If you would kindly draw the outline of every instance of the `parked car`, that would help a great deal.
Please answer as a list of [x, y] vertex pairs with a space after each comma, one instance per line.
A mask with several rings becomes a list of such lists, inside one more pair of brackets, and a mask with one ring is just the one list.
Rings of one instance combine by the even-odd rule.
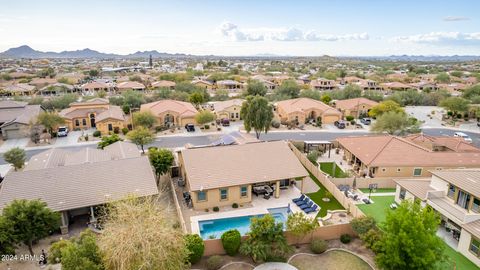
[[187, 124], [186, 123], [185, 128], [187, 131], [188, 132], [195, 132], [195, 126], [192, 124]]
[[335, 121], [334, 124], [337, 128], [341, 129], [345, 129], [346, 125], [346, 122], [342, 120], [338, 121]]
[[462, 132], [455, 132], [454, 134], [454, 138], [455, 137], [463, 138], [466, 142], [471, 143], [474, 141], [466, 134]]
[[57, 133], [57, 137], [66, 137], [68, 134], [68, 128], [64, 126], [60, 127], [59, 126]]
[[221, 119], [221, 125], [224, 126], [230, 126], [230, 120], [225, 118], [223, 119]]
[[371, 123], [371, 118], [361, 118], [360, 122], [365, 125], [370, 125]]

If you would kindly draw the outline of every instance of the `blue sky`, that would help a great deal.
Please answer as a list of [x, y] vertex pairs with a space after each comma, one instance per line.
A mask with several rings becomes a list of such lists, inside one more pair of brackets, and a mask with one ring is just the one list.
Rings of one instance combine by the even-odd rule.
[[282, 55], [383, 55], [400, 54], [451, 55], [480, 54], [480, 1], [453, 0], [449, 1], [430, 0], [416, 1], [361, 0], [327, 1], [281, 1], [263, 0], [186, 1], [109, 0], [97, 1], [14, 1], [0, 0], [0, 51], [26, 44], [36, 49], [46, 51], [57, 51], [89, 48], [101, 51], [127, 54], [139, 50], [157, 50], [162, 52], [200, 54], [233, 55], [277, 54]]

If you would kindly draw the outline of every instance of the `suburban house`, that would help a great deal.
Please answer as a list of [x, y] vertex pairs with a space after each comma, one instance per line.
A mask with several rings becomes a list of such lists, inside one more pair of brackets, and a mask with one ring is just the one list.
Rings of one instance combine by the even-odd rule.
[[155, 177], [147, 157], [141, 156], [136, 145], [124, 142], [118, 142], [104, 148], [104, 150], [87, 148], [77, 152], [54, 148], [33, 156], [23, 170], [7, 174], [0, 189], [0, 210], [16, 199], [25, 199], [29, 200], [38, 199], [46, 203], [48, 207], [54, 211], [61, 213], [61, 233], [68, 233], [68, 225], [79, 222], [83, 226], [88, 219], [90, 223], [96, 223], [95, 209], [106, 204], [129, 196], [144, 197], [158, 194], [158, 190]]
[[336, 81], [334, 80], [330, 80], [322, 78], [318, 78], [320, 79], [312, 80], [310, 83], [311, 88], [317, 90], [333, 90], [335, 87], [336, 89]]
[[179, 169], [185, 182], [185, 186], [192, 199], [193, 208], [197, 211], [214, 207], [229, 206], [233, 204], [243, 204], [251, 202], [257, 187], [268, 185], [273, 191], [275, 197], [280, 198], [282, 190], [291, 188], [297, 181], [301, 182], [301, 190], [303, 190], [303, 178], [309, 174], [288, 146], [286, 141], [250, 143], [239, 145], [217, 146], [187, 149], [178, 153]]
[[298, 98], [296, 99], [292, 99], [280, 101], [276, 103], [276, 111], [281, 122], [294, 122], [303, 124], [311, 120], [316, 120], [320, 119], [323, 124], [329, 124], [342, 119], [342, 113], [320, 101], [308, 98]]
[[414, 88], [410, 85], [404, 83], [398, 82], [387, 82], [380, 85], [382, 86], [384, 90], [400, 91], [404, 91], [406, 90]]
[[412, 179], [396, 181], [397, 185], [396, 190], [395, 201], [399, 203], [404, 200], [414, 200], [419, 201], [424, 205], [428, 205], [440, 214], [441, 218], [441, 225], [437, 233], [446, 243], [469, 259], [478, 266], [480, 266], [480, 185], [480, 168], [475, 169], [455, 169], [431, 171], [432, 177], [429, 179], [420, 180]]
[[168, 88], [166, 89], [174, 90], [176, 86], [176, 83], [172, 81], [162, 80], [151, 83], [153, 84], [152, 85], [152, 88], [155, 89]]
[[141, 105], [140, 111], [149, 111], [158, 118], [158, 124], [169, 127], [174, 126], [178, 127], [183, 126], [187, 124], [195, 124], [195, 115], [199, 112], [195, 108], [191, 103], [174, 100], [161, 100], [154, 102]]
[[35, 86], [23, 83], [18, 83], [20, 84], [15, 84], [9, 85], [3, 88], [2, 91], [4, 96], [33, 96], [37, 88]]
[[376, 81], [371, 80], [359, 79], [358, 81], [353, 84], [355, 84], [359, 86], [362, 90], [382, 90], [382, 87], [379, 85], [378, 85]]
[[39, 114], [45, 110], [39, 105], [28, 105], [27, 102], [14, 101], [10, 100], [0, 101], [0, 129], [3, 139], [15, 139], [20, 138], [29, 137], [30, 135], [31, 124], [34, 124], [37, 120]]
[[234, 96], [240, 94], [242, 94], [241, 93], [243, 89], [243, 84], [234, 80], [221, 80], [216, 82], [216, 89], [219, 90], [219, 89], [226, 90], [228, 91], [229, 95]]
[[241, 120], [240, 111], [244, 100], [240, 99], [231, 99], [233, 100], [222, 101], [214, 103], [213, 108], [214, 106], [214, 112], [218, 119], [240, 120]]
[[106, 92], [111, 92], [115, 90], [115, 86], [113, 83], [100, 81], [91, 81], [93, 82], [89, 82], [82, 85], [81, 86], [82, 91], [85, 92], [92, 94], [102, 90]]
[[453, 168], [467, 168], [478, 167], [480, 163], [480, 149], [472, 145], [465, 142], [462, 138], [450, 137], [436, 137], [418, 134], [402, 137], [381, 134], [381, 135], [347, 137], [337, 138], [338, 147], [344, 151], [343, 159], [352, 166], [354, 171], [362, 176], [375, 177], [397, 178], [404, 177], [430, 177], [433, 170], [439, 170]]
[[334, 102], [334, 107], [338, 109], [345, 116], [351, 115], [357, 118], [364, 116], [367, 116], [370, 109], [378, 104], [377, 102], [370, 100], [366, 98], [361, 97], [359, 98], [348, 99], [342, 100], [338, 100]]
[[76, 88], [72, 85], [61, 83], [56, 83], [49, 85], [45, 86], [39, 90], [38, 89], [38, 94], [42, 95], [43, 96], [55, 96], [68, 93], [73, 93], [77, 91], [77, 88]]
[[439, 90], [439, 88], [436, 83], [432, 83], [424, 81], [420, 81], [422, 82], [412, 83], [410, 84], [412, 87], [420, 91], [429, 90], [435, 91]]
[[71, 103], [69, 108], [63, 110], [58, 114], [65, 119], [65, 124], [70, 130], [95, 128], [103, 134], [107, 134], [110, 132], [118, 133], [123, 128], [127, 126], [125, 114], [119, 106], [110, 105], [108, 99], [94, 98], [84, 102], [77, 102]]
[[212, 90], [213, 88], [213, 83], [210, 82], [205, 80], [193, 80], [191, 83], [191, 84], [201, 88], [204, 89], [208, 90]]
[[120, 92], [131, 90], [136, 91], [144, 91], [146, 86], [141, 83], [134, 81], [124, 81], [126, 82], [121, 82], [116, 85], [116, 89]]

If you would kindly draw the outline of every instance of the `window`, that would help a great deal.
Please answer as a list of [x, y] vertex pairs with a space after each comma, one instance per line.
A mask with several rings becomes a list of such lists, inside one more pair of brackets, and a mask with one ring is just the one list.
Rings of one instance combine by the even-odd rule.
[[382, 172], [385, 172], [386, 170], [386, 168], [382, 168]]
[[82, 119], [82, 124], [85, 126], [87, 124], [86, 119]]
[[231, 113], [230, 117], [231, 119], [235, 118], [235, 114], [233, 113]]
[[421, 176], [422, 172], [422, 168], [414, 168], [413, 175], [416, 176]]
[[456, 188], [455, 186], [450, 184], [449, 187], [447, 194], [448, 197], [453, 199], [455, 195]]
[[480, 199], [479, 199], [475, 197], [473, 201], [473, 202], [471, 210], [476, 213], [479, 213], [480, 211]]
[[397, 168], [397, 172], [400, 172], [402, 170], [399, 168]]
[[78, 119], [75, 120], [75, 125], [78, 126], [80, 125], [80, 123]]
[[469, 249], [474, 255], [478, 257], [480, 256], [479, 252], [480, 248], [480, 241], [477, 239], [473, 237], [472, 237]]
[[404, 200], [406, 195], [406, 191], [403, 187], [402, 189], [401, 187], [399, 197], [401, 200]]
[[239, 113], [236, 113], [236, 118], [239, 118]]
[[222, 189], [220, 189], [220, 200], [227, 200], [228, 198], [228, 189], [224, 188]]
[[248, 193], [247, 186], [241, 186], [240, 191], [240, 196], [243, 197], [247, 197], [248, 195]]
[[200, 191], [198, 192], [197, 193], [197, 201], [206, 201], [207, 199], [207, 195], [205, 191]]
[[108, 130], [111, 131], [113, 130], [113, 128], [112, 124], [109, 123], [108, 126]]

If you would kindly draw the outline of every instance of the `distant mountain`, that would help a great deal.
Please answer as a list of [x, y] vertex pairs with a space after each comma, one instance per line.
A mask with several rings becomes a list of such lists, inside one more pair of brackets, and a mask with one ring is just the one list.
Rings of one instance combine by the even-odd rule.
[[155, 50], [151, 51], [138, 51], [132, 54], [124, 55], [114, 54], [108, 53], [104, 53], [93, 50], [87, 48], [82, 50], [69, 51], [55, 52], [44, 52], [35, 50], [30, 47], [26, 45], [24, 45], [16, 48], [12, 48], [0, 53], [0, 58], [97, 58], [101, 59], [110, 58], [148, 58], [151, 54], [153, 58], [172, 57], [183, 57], [188, 55], [182, 54], [175, 54], [161, 53]]
[[343, 57], [346, 58], [350, 58], [368, 60], [392, 61], [407, 62], [453, 62], [476, 61], [480, 61], [480, 56], [470, 55], [454, 55], [450, 56], [430, 55], [391, 55], [389, 56], [379, 56], [357, 57]]

